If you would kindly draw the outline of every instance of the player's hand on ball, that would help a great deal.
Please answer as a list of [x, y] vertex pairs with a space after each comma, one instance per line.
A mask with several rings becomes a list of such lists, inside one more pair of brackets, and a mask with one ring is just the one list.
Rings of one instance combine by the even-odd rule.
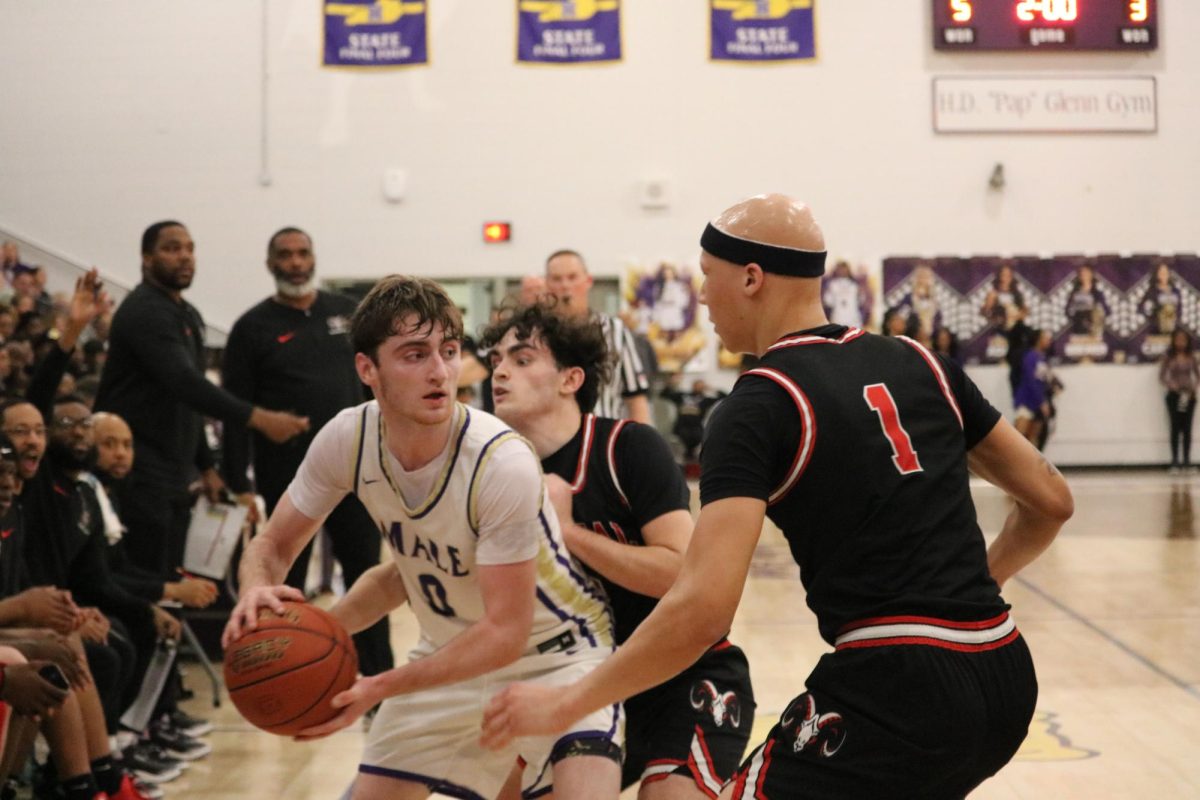
[[550, 735], [564, 731], [573, 720], [566, 710], [566, 687], [551, 687], [525, 683], [514, 683], [505, 688], [490, 700], [484, 711], [483, 730], [480, 740], [481, 745], [488, 749], [497, 750], [505, 748], [515, 737], [537, 735]]
[[303, 594], [295, 588], [283, 585], [255, 587], [245, 591], [241, 596], [233, 611], [222, 636], [222, 646], [226, 648], [246, 633], [256, 629], [258, 613], [261, 608], [269, 608], [277, 614], [284, 614], [283, 601], [288, 600], [303, 603], [305, 599]]
[[294, 737], [298, 741], [307, 741], [322, 738], [350, 726], [370, 709], [387, 696], [378, 676], [359, 678], [351, 688], [334, 696], [331, 701], [332, 707], [343, 709], [340, 713], [327, 722], [305, 729]]

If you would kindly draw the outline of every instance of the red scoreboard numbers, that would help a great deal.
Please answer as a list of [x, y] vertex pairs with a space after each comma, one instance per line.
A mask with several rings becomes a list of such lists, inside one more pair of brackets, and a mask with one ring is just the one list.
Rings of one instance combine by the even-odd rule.
[[933, 0], [935, 48], [946, 50], [1151, 50], [1157, 47], [1156, 0]]

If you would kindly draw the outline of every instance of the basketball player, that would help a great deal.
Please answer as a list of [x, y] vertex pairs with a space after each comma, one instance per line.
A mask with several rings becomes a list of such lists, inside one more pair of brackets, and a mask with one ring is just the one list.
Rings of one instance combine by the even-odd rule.
[[[482, 346], [490, 351], [497, 415], [531, 442], [540, 457], [568, 549], [603, 581], [614, 611], [618, 644], [626, 640], [675, 580], [691, 535], [690, 492], [666, 442], [652, 427], [631, 421], [602, 418], [589, 413], [612, 365], [603, 330], [598, 323], [555, 316], [547, 305], [522, 306], [493, 324], [483, 333]], [[623, 770], [623, 787], [641, 781], [641, 800], [687, 799], [702, 800], [714, 796], [739, 765], [752, 727], [755, 709], [746, 656], [723, 636], [696, 663], [675, 678], [625, 701], [627, 753]]]
[[[583, 713], [655, 685], [686, 667], [730, 626], [766, 514], [787, 536], [822, 635], [833, 647], [807, 678], [805, 691], [790, 703], [761, 746], [753, 750], [721, 798], [872, 797], [960, 798], [1007, 763], [1026, 734], [1036, 698], [1036, 681], [1029, 653], [1000, 595], [1000, 586], [1046, 549], [1074, 508], [1063, 477], [991, 407], [963, 372], [904, 337], [882, 337], [827, 323], [819, 297], [825, 255], [824, 238], [808, 208], [786, 197], [768, 194], [737, 203], [708, 226], [701, 241], [704, 303], [726, 348], [761, 357], [714, 413], [702, 457], [701, 512], [680, 576], [649, 617], [607, 663], [572, 686], [553, 688], [516, 684], [493, 699], [485, 715], [484, 744], [501, 747], [510, 737], [558, 730]], [[968, 468], [1010, 493], [1016, 504], [995, 542], [986, 551], [969, 493]]]
[[619, 792], [621, 710], [616, 702], [583, 719], [564, 735], [528, 739], [493, 754], [479, 747], [478, 732], [487, 696], [511, 680], [566, 683], [595, 668], [612, 650], [611, 621], [600, 585], [593, 583], [567, 553], [552, 506], [545, 495], [536, 456], [528, 444], [494, 417], [454, 402], [463, 324], [457, 308], [438, 285], [425, 279], [393, 276], [381, 280], [360, 304], [351, 323], [357, 373], [378, 399], [340, 413], [321, 430], [263, 532], [249, 547], [241, 565], [242, 595], [223, 636], [226, 646], [253, 628], [259, 608], [282, 609], [281, 600], [303, 600], [297, 590], [280, 585], [288, 567], [330, 511], [350, 492], [357, 493], [389, 543], [393, 559], [366, 572], [332, 611], [350, 633], [361, 631], [407, 601], [420, 622], [421, 638], [406, 665], [366, 678], [332, 699], [341, 712], [332, 722], [305, 731], [300, 738], [317, 738], [346, 727], [379, 701], [352, 796], [356, 800], [425, 798], [433, 791], [462, 798], [494, 798], [518, 757], [529, 766], [528, 784], [539, 791], [552, 781], [560, 798], [616, 798]]

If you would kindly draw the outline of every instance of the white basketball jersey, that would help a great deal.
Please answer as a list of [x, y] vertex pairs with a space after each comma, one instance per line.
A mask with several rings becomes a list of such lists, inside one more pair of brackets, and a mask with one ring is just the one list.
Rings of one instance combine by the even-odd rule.
[[[514, 441], [531, 447], [496, 417], [458, 403], [456, 407], [448, 454], [427, 496], [411, 509], [398, 487], [385, 446], [385, 425], [374, 400], [353, 410], [358, 416], [353, 489], [377, 523], [390, 548], [422, 632], [421, 651], [440, 647], [485, 615], [477, 578], [476, 547], [480, 526], [478, 505], [480, 484], [489, 467], [489, 460], [502, 443]], [[602, 587], [589, 577], [566, 549], [555, 514], [543, 488], [536, 526], [537, 595], [528, 652], [591, 646], [612, 648], [611, 617]], [[532, 471], [527, 480], [541, 482], [541, 472]]]

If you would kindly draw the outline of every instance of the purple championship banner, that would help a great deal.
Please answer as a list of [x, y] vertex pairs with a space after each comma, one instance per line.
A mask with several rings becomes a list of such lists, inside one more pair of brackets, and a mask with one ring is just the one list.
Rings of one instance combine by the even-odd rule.
[[525, 63], [554, 64], [571, 64], [621, 61], [622, 54], [620, 0], [517, 0], [517, 61]]
[[427, 30], [427, 0], [339, 0], [335, 2], [323, 2], [324, 30], [324, 66], [367, 68], [398, 67], [428, 63]]
[[997, 257], [989, 256], [921, 258], [892, 256], [883, 261], [883, 292], [885, 315], [904, 317], [904, 333], [924, 340], [940, 327], [946, 327], [957, 339], [960, 359], [967, 364], [1003, 362], [1008, 347], [1008, 335], [1018, 324], [1052, 331], [1051, 360], [1062, 363], [1098, 362], [1135, 363], [1158, 360], [1165, 351], [1172, 333], [1181, 328], [1195, 337], [1200, 333], [1200, 257], [1194, 254], [1101, 255], [1093, 256], [1074, 255]]
[[814, 16], [815, 0], [710, 0], [710, 59], [714, 61], [771, 62], [812, 59], [816, 54]]

